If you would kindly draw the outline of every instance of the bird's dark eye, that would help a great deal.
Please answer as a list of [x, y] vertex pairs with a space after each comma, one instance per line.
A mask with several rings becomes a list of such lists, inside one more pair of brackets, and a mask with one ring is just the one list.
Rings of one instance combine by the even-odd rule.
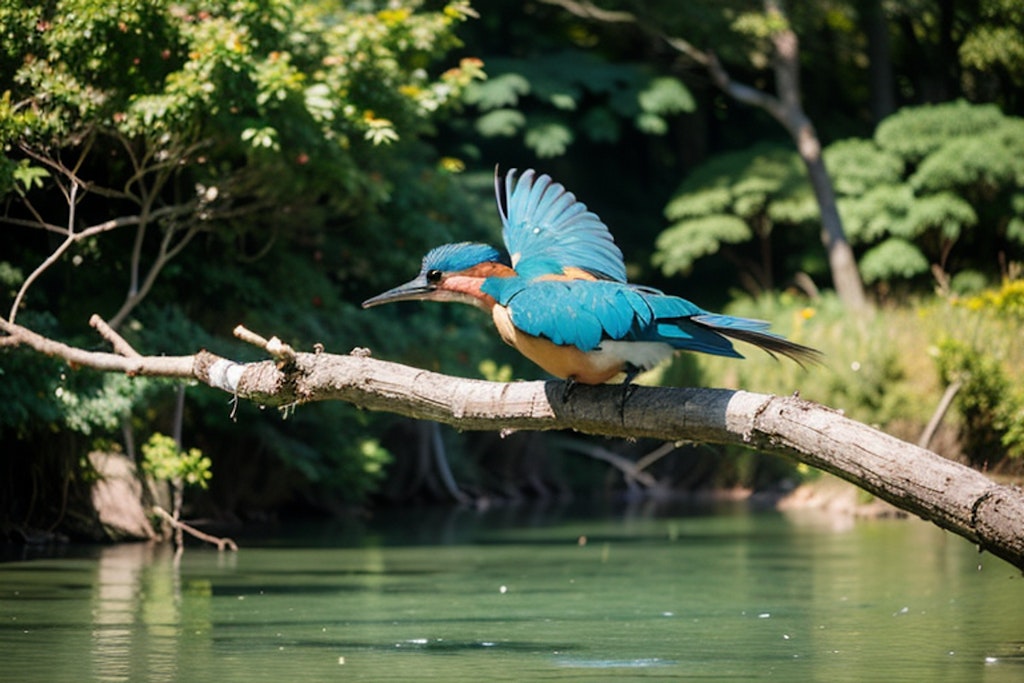
[[426, 274], [426, 279], [428, 283], [435, 284], [441, 281], [442, 275], [442, 271], [437, 269], [431, 269]]

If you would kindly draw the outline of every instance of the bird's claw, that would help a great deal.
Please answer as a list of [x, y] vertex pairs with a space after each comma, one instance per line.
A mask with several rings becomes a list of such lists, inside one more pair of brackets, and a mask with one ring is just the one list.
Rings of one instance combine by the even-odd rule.
[[568, 402], [571, 395], [577, 386], [577, 382], [574, 378], [570, 377], [565, 380], [565, 384], [562, 395], [562, 400], [563, 404]]
[[619, 406], [619, 412], [620, 420], [624, 422], [624, 412], [626, 404], [629, 399], [635, 392], [638, 386], [628, 381], [623, 385], [623, 389], [621, 399]]

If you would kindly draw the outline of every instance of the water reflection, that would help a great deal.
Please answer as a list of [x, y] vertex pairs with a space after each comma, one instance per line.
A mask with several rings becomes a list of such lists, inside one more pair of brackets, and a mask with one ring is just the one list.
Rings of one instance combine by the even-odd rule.
[[838, 531], [816, 515], [759, 513], [736, 505], [674, 511], [666, 518], [640, 508], [599, 517], [576, 515], [568, 508], [418, 514], [357, 525], [323, 525], [284, 537], [249, 539], [237, 555], [192, 547], [177, 565], [169, 549], [147, 545], [112, 546], [81, 556], [0, 565], [0, 646], [5, 662], [0, 679], [23, 681], [270, 681], [311, 679], [455, 681], [656, 677], [854, 681], [884, 678], [911, 681], [1024, 680], [1024, 582], [1017, 571], [927, 524], [911, 521], [857, 522]]
[[[169, 546], [139, 543], [102, 547], [97, 560], [91, 612], [91, 662], [95, 680], [112, 683], [145, 679], [156, 682], [179, 680], [179, 663], [183, 658], [198, 655], [196, 648], [208, 649], [208, 636], [212, 630], [212, 583], [206, 578], [192, 578], [183, 583], [179, 564]], [[217, 556], [219, 567], [230, 568], [236, 560], [235, 554], [222, 553]]]

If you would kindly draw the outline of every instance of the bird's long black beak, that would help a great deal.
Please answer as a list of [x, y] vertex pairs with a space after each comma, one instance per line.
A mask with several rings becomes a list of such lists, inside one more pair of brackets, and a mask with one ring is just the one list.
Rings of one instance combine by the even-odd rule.
[[387, 303], [402, 301], [419, 300], [429, 299], [436, 289], [436, 285], [427, 282], [425, 274], [421, 274], [412, 280], [368, 299], [361, 304], [364, 309]]

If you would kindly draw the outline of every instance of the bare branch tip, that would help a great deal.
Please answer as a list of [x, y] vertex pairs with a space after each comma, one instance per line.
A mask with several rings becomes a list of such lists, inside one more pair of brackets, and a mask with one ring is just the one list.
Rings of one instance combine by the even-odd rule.
[[268, 340], [240, 324], [233, 329], [233, 335], [237, 338], [245, 342], [259, 347], [265, 349], [268, 343]]
[[266, 343], [265, 348], [267, 352], [275, 358], [293, 361], [296, 357], [296, 352], [291, 346], [274, 336]]
[[142, 356], [118, 333], [104, 320], [97, 314], [93, 314], [89, 320], [89, 325], [95, 329], [107, 341], [111, 344], [116, 353], [127, 358], [141, 358]]

